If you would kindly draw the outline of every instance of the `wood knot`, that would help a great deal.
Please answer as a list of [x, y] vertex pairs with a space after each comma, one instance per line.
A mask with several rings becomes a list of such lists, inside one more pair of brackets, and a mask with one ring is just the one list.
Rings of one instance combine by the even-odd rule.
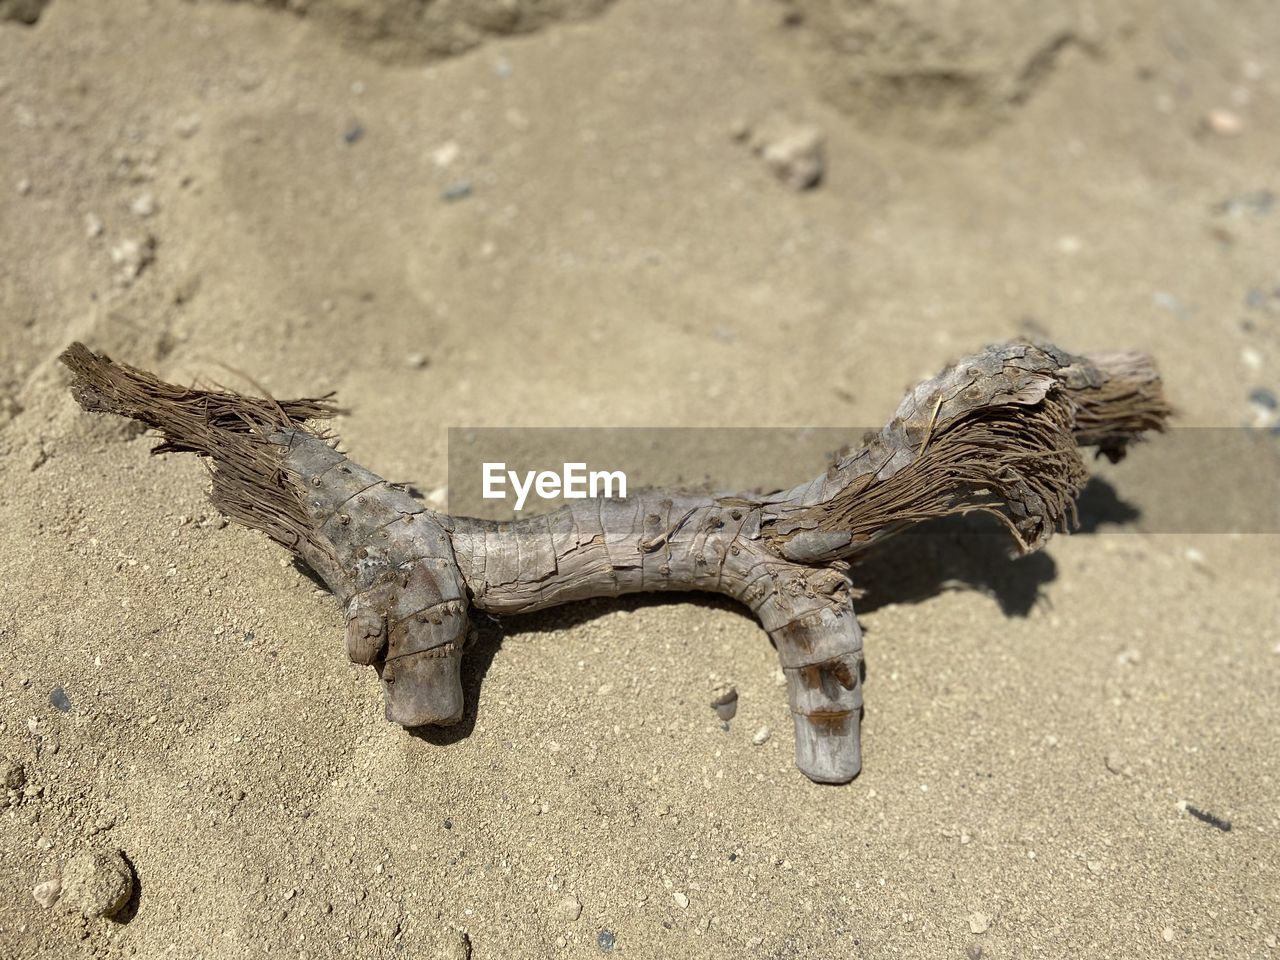
[[352, 662], [367, 665], [373, 663], [381, 654], [385, 646], [385, 619], [373, 609], [363, 608], [356, 611], [348, 621], [346, 646], [349, 658]]

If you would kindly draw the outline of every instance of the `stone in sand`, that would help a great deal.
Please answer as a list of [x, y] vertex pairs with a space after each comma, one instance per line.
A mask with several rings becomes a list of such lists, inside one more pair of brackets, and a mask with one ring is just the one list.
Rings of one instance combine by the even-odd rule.
[[62, 901], [69, 909], [78, 911], [87, 917], [111, 917], [123, 908], [132, 894], [134, 882], [132, 869], [119, 851], [86, 851], [77, 854], [67, 863], [62, 872]]
[[796, 191], [811, 189], [820, 183], [825, 173], [825, 138], [821, 130], [813, 126], [774, 122], [767, 125], [755, 135], [752, 146], [774, 175], [785, 185]]
[[61, 891], [61, 882], [57, 879], [50, 879], [35, 886], [32, 891], [32, 895], [36, 902], [44, 909], [49, 909], [58, 901]]
[[735, 687], [729, 684], [720, 684], [713, 691], [713, 698], [710, 704], [717, 714], [721, 721], [727, 722], [733, 719], [737, 712], [738, 698], [738, 693]]
[[20, 762], [2, 758], [0, 762], [0, 782], [5, 790], [20, 790], [26, 782], [26, 774], [24, 766]]
[[1212, 133], [1224, 137], [1232, 137], [1237, 136], [1243, 132], [1244, 126], [1243, 120], [1237, 113], [1224, 109], [1218, 108], [1210, 111], [1205, 118], [1205, 124]]

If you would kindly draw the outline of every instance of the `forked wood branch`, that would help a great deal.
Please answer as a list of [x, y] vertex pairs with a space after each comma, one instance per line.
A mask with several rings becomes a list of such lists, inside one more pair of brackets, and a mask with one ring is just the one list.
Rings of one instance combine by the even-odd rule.
[[860, 770], [861, 634], [854, 612], [848, 558], [914, 522], [979, 510], [1003, 520], [1020, 552], [1036, 549], [1074, 517], [1074, 501], [1087, 476], [1079, 448], [1092, 446], [1115, 461], [1143, 432], [1161, 429], [1170, 411], [1151, 360], [1138, 354], [1074, 356], [1052, 346], [1018, 342], [990, 347], [912, 389], [887, 427], [811, 482], [769, 495], [713, 495], [650, 491], [625, 499], [576, 501], [548, 515], [506, 523], [439, 514], [338, 451], [333, 437], [306, 424], [336, 412], [328, 398], [281, 401], [175, 386], [74, 343], [61, 358], [73, 372], [72, 392], [84, 409], [130, 417], [157, 429], [164, 439], [155, 451], [190, 451], [212, 461], [212, 503], [237, 522], [263, 531], [306, 563], [327, 583], [348, 616], [347, 651], [351, 661], [374, 666], [381, 680], [388, 719], [407, 727], [458, 722], [465, 710], [459, 672], [470, 610], [516, 615], [582, 599], [649, 591], [711, 591], [749, 605], [777, 647], [795, 720], [796, 765], [815, 782], [846, 783]]

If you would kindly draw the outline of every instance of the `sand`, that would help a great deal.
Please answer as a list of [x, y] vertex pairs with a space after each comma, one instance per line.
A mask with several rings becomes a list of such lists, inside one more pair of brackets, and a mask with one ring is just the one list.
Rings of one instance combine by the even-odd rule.
[[[1280, 391], [1280, 209], [1265, 191], [1280, 191], [1280, 17], [1271, 3], [1130, 2], [1120, 5], [876, 4], [644, 0], [554, 5], [569, 18], [460, 27], [448, 50], [378, 42], [377, 9], [352, 27], [351, 5], [315, 3], [306, 16], [247, 4], [52, 0], [33, 25], [0, 19], [0, 756], [26, 776], [0, 812], [0, 957], [866, 957], [1274, 957], [1280, 935], [1279, 542], [1274, 532], [1184, 532], [1143, 523], [1161, 485], [1106, 472], [1130, 519], [1053, 541], [1045, 553], [1008, 563], [987, 540], [958, 534], [891, 548], [863, 568], [867, 671], [863, 774], [846, 787], [816, 787], [793, 768], [788, 712], [766, 636], [731, 605], [686, 599], [585, 604], [491, 627], [466, 674], [470, 713], [460, 729], [418, 738], [386, 722], [373, 673], [346, 662], [336, 604], [262, 536], [222, 523], [205, 502], [206, 470], [191, 458], [149, 456], [151, 437], [76, 408], [55, 357], [74, 338], [179, 382], [202, 377], [282, 395], [336, 389], [349, 411], [334, 423], [354, 458], [427, 492], [445, 485], [448, 426], [870, 426], [884, 421], [907, 385], [985, 343], [1033, 333], [1078, 351], [1134, 347], [1156, 353], [1183, 426], [1243, 427]], [[138, 882], [117, 919], [86, 919], [31, 895], [81, 851], [123, 850]], [[823, 132], [827, 170], [815, 190], [789, 190], [733, 132], [779, 117]], [[726, 732], [708, 703], [717, 682], [737, 685], [740, 710]]]

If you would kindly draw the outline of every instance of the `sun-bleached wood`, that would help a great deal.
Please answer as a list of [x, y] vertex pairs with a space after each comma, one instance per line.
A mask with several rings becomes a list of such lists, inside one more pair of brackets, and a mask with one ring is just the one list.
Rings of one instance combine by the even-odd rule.
[[353, 662], [372, 665], [380, 676], [388, 719], [407, 727], [456, 723], [465, 711], [460, 675], [470, 610], [513, 616], [583, 599], [655, 591], [706, 591], [730, 596], [751, 609], [777, 648], [795, 723], [796, 764], [813, 781], [847, 783], [861, 768], [862, 647], [847, 559], [910, 524], [950, 514], [983, 511], [1003, 520], [1020, 551], [1035, 550], [1068, 519], [1087, 474], [1078, 447], [1091, 446], [1115, 460], [1145, 431], [1160, 429], [1169, 412], [1151, 361], [1135, 353], [1076, 357], [1053, 346], [1019, 342], [995, 346], [965, 359], [910, 392], [887, 427], [811, 482], [772, 494], [701, 494], [650, 490], [625, 499], [576, 501], [546, 515], [505, 523], [440, 514], [339, 452], [332, 437], [305, 424], [335, 412], [327, 400], [278, 401], [174, 386], [75, 344], [63, 355], [83, 407], [139, 419], [163, 433], [160, 449], [193, 451], [213, 461], [213, 502], [236, 521], [261, 530], [295, 553], [324, 579], [347, 614], [347, 653]]

